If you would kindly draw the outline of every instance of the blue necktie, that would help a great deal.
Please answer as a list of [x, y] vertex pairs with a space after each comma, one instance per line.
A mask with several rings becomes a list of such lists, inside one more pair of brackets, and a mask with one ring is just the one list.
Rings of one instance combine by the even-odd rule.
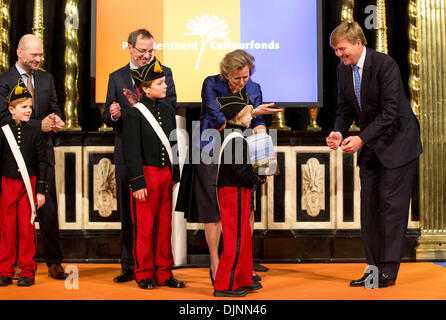
[[361, 111], [362, 111], [361, 104], [360, 90], [361, 86], [361, 80], [359, 72], [359, 68], [356, 64], [355, 66], [353, 66], [354, 75], [355, 89], [355, 93], [358, 104]]

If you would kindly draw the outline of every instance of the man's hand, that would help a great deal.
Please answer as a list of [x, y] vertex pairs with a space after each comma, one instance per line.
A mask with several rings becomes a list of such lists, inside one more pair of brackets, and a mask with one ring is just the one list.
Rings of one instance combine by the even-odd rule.
[[129, 103], [133, 106], [134, 105], [138, 102], [138, 99], [136, 94], [130, 90], [126, 88], [123, 88], [123, 94], [127, 99]]
[[339, 146], [342, 142], [343, 138], [340, 132], [331, 132], [329, 136], [326, 138], [326, 142], [330, 149], [335, 150], [337, 150]]
[[271, 108], [276, 104], [274, 103], [269, 103], [267, 104], [263, 104], [254, 109], [252, 113], [252, 116], [255, 117], [259, 115], [268, 114], [276, 114], [281, 112], [285, 109], [275, 108]]
[[133, 192], [133, 194], [134, 198], [140, 201], [145, 201], [148, 196], [148, 193], [147, 188], [144, 188]]
[[52, 131], [55, 126], [55, 114], [53, 113], [51, 114], [50, 114], [43, 119], [41, 123], [41, 128], [42, 132], [48, 132]]
[[54, 122], [54, 126], [52, 131], [56, 133], [60, 131], [60, 130], [64, 128], [65, 124], [58, 115], [54, 114], [54, 118], [53, 116]]
[[37, 209], [40, 209], [45, 203], [45, 195], [40, 193], [37, 193], [36, 197], [37, 199]]
[[341, 148], [342, 148], [343, 152], [348, 153], [355, 153], [365, 144], [359, 136], [350, 136], [343, 140]]
[[174, 192], [176, 187], [178, 183], [175, 181], [173, 181], [172, 184], [172, 192]]
[[120, 103], [113, 102], [110, 106], [110, 113], [113, 118], [117, 120], [118, 119], [121, 117], [121, 108], [119, 104]]

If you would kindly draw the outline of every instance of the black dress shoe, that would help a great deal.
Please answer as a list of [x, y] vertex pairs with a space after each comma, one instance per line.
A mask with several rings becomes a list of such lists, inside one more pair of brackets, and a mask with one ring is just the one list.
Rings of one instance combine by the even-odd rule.
[[176, 279], [173, 276], [166, 280], [163, 286], [167, 286], [173, 288], [184, 288], [185, 286], [184, 282], [180, 281]]
[[240, 287], [248, 291], [249, 292], [253, 292], [258, 290], [262, 288], [263, 288], [262, 284], [259, 282], [254, 281], [250, 286], [244, 287]]
[[242, 288], [238, 288], [234, 290], [222, 291], [224, 290], [215, 290], [213, 294], [216, 297], [245, 297], [248, 291], [246, 289]]
[[120, 274], [113, 279], [114, 282], [116, 283], [120, 283], [127, 282], [133, 280], [135, 280], [135, 276], [133, 271], [127, 270], [121, 270]]
[[48, 276], [49, 276], [55, 279], [66, 279], [68, 276], [67, 272], [66, 274], [61, 264], [59, 263], [55, 263], [48, 267]]
[[26, 277], [20, 277], [17, 284], [19, 286], [23, 286], [23, 287], [27, 286], [31, 286], [34, 285], [34, 280]]
[[255, 274], [252, 276], [252, 281], [257, 282], [262, 281], [262, 279], [259, 275]]
[[395, 279], [394, 279], [389, 275], [384, 273], [380, 273], [379, 276], [379, 288], [383, 288], [395, 285]]
[[253, 267], [254, 271], [261, 272], [265, 272], [269, 270], [270, 269], [262, 265], [255, 263], [254, 262]]
[[155, 285], [152, 279], [144, 279], [138, 282], [138, 286], [142, 289], [154, 289], [155, 287]]
[[7, 286], [11, 284], [12, 284], [12, 278], [11, 278], [7, 276], [0, 276], [0, 286]]
[[365, 286], [366, 280], [371, 273], [364, 273], [364, 275], [359, 279], [351, 281], [350, 284], [351, 287], [361, 287]]

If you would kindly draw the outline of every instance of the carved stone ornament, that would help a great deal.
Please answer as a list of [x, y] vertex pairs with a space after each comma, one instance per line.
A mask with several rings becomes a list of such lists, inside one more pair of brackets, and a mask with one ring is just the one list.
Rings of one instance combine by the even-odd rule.
[[319, 163], [319, 161], [315, 158], [310, 158], [307, 163], [301, 166], [302, 170], [302, 210], [305, 210], [309, 216], [313, 217], [317, 217], [321, 210], [325, 210], [325, 187], [324, 183], [325, 179], [325, 165]]
[[93, 192], [94, 196], [94, 210], [97, 210], [99, 212], [100, 216], [105, 218], [111, 216], [112, 212], [117, 210], [116, 189], [115, 171], [115, 167], [112, 163], [108, 158], [102, 158], [99, 163], [93, 166], [94, 182], [94, 188]]

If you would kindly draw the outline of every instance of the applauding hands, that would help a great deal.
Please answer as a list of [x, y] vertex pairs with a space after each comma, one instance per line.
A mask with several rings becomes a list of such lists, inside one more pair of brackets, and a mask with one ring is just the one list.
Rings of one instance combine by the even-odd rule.
[[60, 117], [54, 113], [47, 115], [42, 121], [41, 126], [42, 133], [43, 132], [48, 132], [52, 131], [56, 133], [62, 129], [63, 129], [64, 125], [65, 125], [64, 121], [62, 121]]
[[331, 132], [329, 136], [326, 138], [326, 142], [329, 147], [333, 150], [337, 150], [338, 147], [341, 146], [342, 151], [346, 153], [354, 153], [356, 152], [365, 144], [362, 139], [358, 136], [351, 136], [344, 139], [343, 138], [340, 132]]

